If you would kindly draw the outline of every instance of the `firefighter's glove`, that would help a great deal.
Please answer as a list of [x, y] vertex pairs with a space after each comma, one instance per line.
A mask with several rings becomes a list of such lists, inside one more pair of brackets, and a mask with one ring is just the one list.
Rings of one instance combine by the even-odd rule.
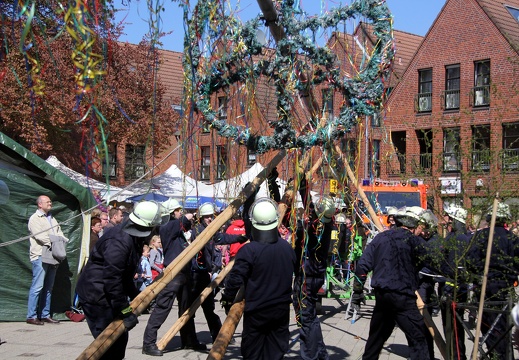
[[220, 303], [222, 307], [225, 311], [225, 313], [227, 316], [234, 302], [234, 297], [229, 296], [224, 293], [226, 292], [222, 292]]
[[243, 244], [247, 242], [248, 240], [249, 242], [249, 238], [245, 235], [240, 235], [238, 238], [238, 242], [241, 244]]
[[121, 310], [121, 311], [120, 315], [123, 321], [126, 330], [128, 331], [134, 328], [138, 323], [139, 322], [137, 316], [133, 313], [133, 309], [129, 306]]

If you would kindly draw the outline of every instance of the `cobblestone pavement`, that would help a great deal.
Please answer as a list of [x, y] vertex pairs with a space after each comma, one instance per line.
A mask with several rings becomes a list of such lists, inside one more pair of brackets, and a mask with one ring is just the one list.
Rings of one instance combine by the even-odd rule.
[[[46, 324], [42, 326], [29, 325], [24, 322], [0, 322], [0, 338], [3, 343], [0, 347], [0, 359], [76, 359], [93, 340], [86, 322], [76, 323], [67, 320], [58, 325]], [[320, 317], [324, 338], [331, 360], [350, 359], [359, 359], [362, 355], [369, 330], [370, 315], [375, 301], [368, 300], [367, 305], [362, 307], [362, 317], [353, 324], [350, 319], [345, 319], [346, 300], [324, 299], [322, 308], [324, 312]], [[405, 335], [396, 327], [386, 344], [379, 359], [406, 359], [409, 353]], [[152, 359], [141, 353], [142, 337], [149, 315], [141, 315], [139, 319], [139, 323], [130, 333], [126, 354], [126, 360], [143, 359]], [[206, 359], [209, 352], [198, 352], [191, 350], [180, 350], [180, 335], [176, 335], [167, 346], [163, 359]], [[300, 359], [299, 352], [298, 329], [292, 316], [290, 327], [291, 336], [290, 349], [285, 359]], [[202, 311], [198, 310], [195, 321], [199, 339], [210, 347], [211, 339]], [[225, 359], [241, 359], [239, 346], [241, 339], [242, 328], [240, 323], [237, 328], [235, 335], [235, 344], [230, 344], [225, 355]], [[173, 324], [177, 318], [177, 308], [175, 304], [169, 318], [159, 331], [159, 339]], [[216, 303], [217, 312], [223, 321], [226, 316], [218, 303]], [[471, 351], [473, 343], [467, 340], [467, 351]], [[435, 323], [440, 327], [440, 317], [434, 317]], [[441, 358], [436, 348], [436, 357]]]

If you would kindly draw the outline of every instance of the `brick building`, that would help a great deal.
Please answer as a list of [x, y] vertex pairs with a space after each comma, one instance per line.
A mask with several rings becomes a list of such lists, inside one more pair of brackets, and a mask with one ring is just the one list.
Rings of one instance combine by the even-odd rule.
[[459, 202], [477, 212], [491, 204], [492, 198], [498, 191], [517, 213], [519, 202], [517, 190], [519, 175], [519, 97], [517, 79], [519, 67], [519, 0], [447, 0], [441, 11], [412, 58], [399, 83], [394, 88], [388, 100], [383, 122], [386, 135], [380, 133], [380, 177], [421, 178], [430, 186], [430, 195], [437, 209], [445, 202]]

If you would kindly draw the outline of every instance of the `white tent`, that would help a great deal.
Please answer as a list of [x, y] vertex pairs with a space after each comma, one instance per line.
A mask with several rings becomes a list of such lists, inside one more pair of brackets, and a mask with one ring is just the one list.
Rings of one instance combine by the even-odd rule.
[[136, 194], [143, 194], [149, 192], [155, 192], [170, 197], [182, 199], [186, 197], [194, 197], [199, 196], [214, 197], [214, 194], [212, 186], [196, 180], [186, 175], [174, 164], [163, 173], [151, 179], [140, 182], [130, 187], [130, 190]]
[[102, 199], [108, 201], [123, 201], [127, 198], [136, 194], [132, 192], [115, 186], [110, 186], [105, 183], [96, 180], [86, 176], [69, 168], [62, 163], [54, 156], [50, 156], [46, 160], [50, 165], [59, 170], [73, 180], [86, 188], [94, 190], [98, 190]]
[[[254, 179], [264, 168], [260, 163], [256, 163], [243, 173], [237, 176], [217, 183], [213, 185], [215, 194], [215, 197], [231, 199], [236, 198], [248, 182], [252, 182]], [[269, 193], [266, 180], [261, 185], [258, 193], [256, 197], [269, 197]], [[277, 182], [280, 188], [280, 195], [282, 196], [285, 190], [286, 182], [278, 177]]]

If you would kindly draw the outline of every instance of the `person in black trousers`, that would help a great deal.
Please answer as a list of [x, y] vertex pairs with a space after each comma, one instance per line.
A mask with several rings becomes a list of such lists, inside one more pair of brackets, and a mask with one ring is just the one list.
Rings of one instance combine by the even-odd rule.
[[[187, 300], [180, 305], [182, 313], [187, 309], [211, 282], [211, 278], [213, 273], [218, 271], [214, 265], [215, 259], [215, 245], [225, 245], [247, 241], [246, 237], [238, 235], [233, 235], [217, 232], [191, 261], [191, 282], [189, 285], [189, 296]], [[201, 305], [205, 317], [208, 325], [213, 342], [215, 341], [222, 326], [222, 323], [219, 317], [215, 312], [215, 294], [211, 291]], [[213, 203], [203, 203], [198, 210], [198, 218], [199, 222], [195, 225], [191, 234], [191, 241], [194, 241], [206, 228], [213, 220], [215, 216], [215, 209]]]
[[236, 299], [236, 295], [242, 286], [244, 290], [243, 295], [245, 302], [241, 349], [242, 359], [249, 360], [261, 359], [268, 360], [277, 360], [282, 359], [288, 350], [290, 337], [289, 328], [291, 295], [292, 291], [292, 279], [296, 263], [295, 254], [290, 244], [281, 238], [278, 231], [278, 223], [279, 217], [277, 203], [268, 198], [260, 198], [251, 205], [249, 217], [246, 218], [246, 223], [250, 221], [253, 225], [250, 229], [251, 242], [244, 245], [236, 255], [235, 263], [226, 280], [221, 302], [227, 310]]
[[78, 280], [76, 291], [92, 335], [97, 338], [102, 332], [113, 320], [119, 318], [123, 320], [126, 331], [112, 345], [101, 358], [106, 359], [124, 359], [128, 338], [128, 333], [138, 322], [137, 316], [133, 312], [128, 300], [137, 296], [139, 292], [135, 287], [133, 279], [141, 257], [143, 245], [147, 236], [151, 233], [153, 227], [164, 224], [169, 220], [169, 216], [161, 205], [150, 201], [145, 201], [136, 205], [135, 209], [123, 223], [114, 227], [99, 239], [90, 253], [90, 257]]
[[[490, 353], [490, 358], [507, 359], [507, 351], [512, 349], [508, 347], [510, 343], [509, 332], [512, 326], [508, 323], [508, 313], [512, 309], [508, 308], [503, 313], [499, 312], [515, 293], [514, 284], [519, 273], [519, 238], [505, 227], [512, 219], [509, 206], [504, 203], [499, 203], [497, 208], [494, 232], [485, 293], [485, 302], [495, 302], [484, 307], [492, 311], [483, 311], [481, 330], [487, 336], [486, 343], [488, 349], [492, 349]], [[478, 285], [484, 271], [490, 228], [485, 228], [476, 232], [472, 241], [473, 246], [469, 250], [467, 262], [469, 273], [476, 275]], [[477, 286], [475, 293], [476, 299], [480, 300], [481, 286]], [[492, 214], [492, 207], [486, 215], [486, 220], [490, 225]]]
[[374, 290], [376, 302], [370, 324], [370, 329], [363, 356], [363, 360], [378, 359], [384, 344], [391, 334], [396, 323], [404, 333], [409, 343], [411, 360], [422, 360], [430, 358], [426, 336], [427, 330], [424, 320], [417, 306], [418, 272], [426, 264], [422, 262], [426, 257], [425, 240], [414, 235], [413, 231], [417, 226], [421, 214], [414, 211], [402, 209], [394, 216], [396, 227], [379, 233], [366, 247], [356, 266], [352, 298], [352, 304], [358, 308], [364, 300], [363, 289], [368, 273], [372, 271], [371, 285]]
[[[179, 304], [179, 316], [181, 315], [180, 306], [185, 300], [189, 298], [189, 286], [191, 282], [191, 264], [187, 263], [181, 270], [165, 287], [157, 296], [154, 308], [149, 318], [143, 337], [143, 346], [142, 353], [151, 356], [162, 356], [163, 352], [156, 345], [158, 330], [166, 320], [172, 308], [173, 302], [177, 296]], [[171, 209], [173, 219], [166, 225], [160, 227], [159, 232], [163, 246], [164, 260], [164, 266], [167, 267], [189, 244], [188, 240], [185, 235], [191, 228], [191, 224], [192, 214], [182, 215], [182, 208], [179, 207], [175, 209]], [[198, 341], [195, 330], [194, 319], [190, 318], [180, 330], [182, 347], [197, 350], [206, 350], [206, 346]]]
[[302, 221], [298, 222], [296, 233], [295, 249], [297, 262], [293, 291], [293, 303], [300, 335], [300, 351], [302, 359], [314, 359], [325, 360], [329, 358], [323, 338], [320, 322], [317, 316], [318, 293], [324, 283], [331, 238], [331, 233], [334, 228], [333, 217], [335, 213], [335, 205], [332, 199], [324, 197], [319, 200], [316, 205], [308, 200], [309, 196], [305, 177], [301, 181], [299, 190], [305, 211]]

